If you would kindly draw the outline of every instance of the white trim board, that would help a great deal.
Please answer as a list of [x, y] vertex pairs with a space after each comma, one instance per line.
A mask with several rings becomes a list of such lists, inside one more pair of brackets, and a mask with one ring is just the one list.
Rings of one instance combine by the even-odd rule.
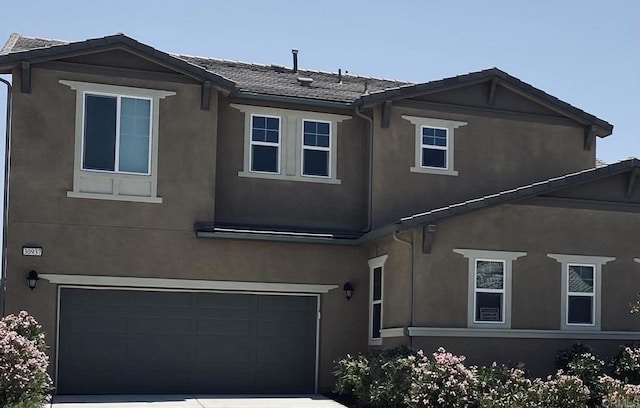
[[637, 340], [640, 336], [640, 332], [612, 331], [599, 331], [587, 330], [583, 331], [571, 330], [570, 331], [558, 330], [524, 329], [489, 329], [467, 328], [449, 328], [427, 327], [408, 327], [408, 333], [410, 337], [463, 337], [486, 338], [512, 338], [565, 339], [588, 340]]
[[163, 288], [241, 291], [295, 293], [327, 293], [331, 290], [339, 287], [339, 285], [319, 284], [281, 283], [234, 281], [197, 280], [187, 279], [148, 278], [132, 277], [102, 276], [56, 274], [40, 274], [39, 277], [54, 284], [67, 285], [101, 286], [122, 287]]
[[381, 338], [386, 338], [403, 337], [407, 335], [406, 331], [404, 327], [397, 327], [395, 328], [391, 328], [381, 329], [380, 332], [381, 334]]

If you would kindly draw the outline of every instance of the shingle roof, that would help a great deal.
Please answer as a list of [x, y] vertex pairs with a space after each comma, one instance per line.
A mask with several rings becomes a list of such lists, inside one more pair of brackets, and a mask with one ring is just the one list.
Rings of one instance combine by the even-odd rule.
[[482, 209], [510, 203], [545, 194], [564, 188], [578, 185], [635, 169], [640, 169], [640, 160], [636, 158], [631, 158], [626, 160], [600, 167], [591, 168], [538, 182], [499, 192], [489, 195], [416, 214], [402, 218], [397, 225], [402, 229], [410, 229], [420, 225], [431, 223], [444, 219]]
[[[441, 91], [465, 85], [494, 80], [499, 81], [499, 85], [510, 87], [543, 103], [584, 124], [591, 124], [597, 126], [596, 133], [602, 137], [611, 134], [613, 126], [607, 122], [579, 109], [496, 68], [492, 68], [438, 80], [422, 83], [418, 83], [344, 74], [340, 77], [335, 73], [307, 70], [299, 70], [296, 74], [289, 68], [280, 66], [256, 64], [177, 54], [169, 54], [162, 52], [121, 34], [71, 43], [59, 40], [26, 37], [19, 34], [12, 34], [0, 53], [0, 62], [5, 57], [12, 61], [28, 52], [37, 50], [49, 56], [53, 56], [57, 50], [70, 47], [85, 48], [94, 44], [100, 45], [106, 41], [115, 41], [145, 49], [157, 55], [161, 54], [170, 63], [182, 62], [222, 78], [222, 86], [227, 87], [224, 81], [229, 80], [237, 86], [236, 93], [242, 96], [253, 95], [295, 98], [348, 105], [354, 104], [371, 105], [387, 100], [403, 99], [428, 92]], [[303, 85], [298, 82], [299, 77], [313, 78], [311, 85]]]
[[[332, 73], [308, 70], [299, 70], [296, 74], [289, 68], [278, 66], [272, 66], [217, 59], [174, 54], [177, 57], [223, 76], [235, 82], [238, 86], [240, 91], [259, 94], [287, 96], [350, 103], [356, 100], [367, 92], [378, 92], [387, 89], [409, 84], [405, 82], [344, 74], [339, 82], [337, 73]], [[302, 86], [298, 80], [299, 77], [313, 78], [313, 82], [308, 86]]]

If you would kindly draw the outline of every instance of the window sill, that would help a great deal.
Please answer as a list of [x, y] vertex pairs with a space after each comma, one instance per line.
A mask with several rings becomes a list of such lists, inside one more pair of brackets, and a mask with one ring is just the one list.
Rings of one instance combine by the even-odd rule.
[[433, 174], [438, 175], [457, 176], [458, 172], [454, 170], [444, 170], [420, 167], [417, 167], [413, 166], [415, 167], [410, 167], [410, 171], [414, 173]]
[[120, 195], [93, 193], [78, 192], [72, 191], [68, 191], [66, 196], [72, 198], [95, 199], [103, 200], [126, 201], [131, 202], [154, 203], [162, 203], [163, 199], [160, 197], [146, 197], [142, 196]]
[[450, 328], [428, 327], [409, 327], [408, 332], [410, 337], [463, 337], [480, 338], [484, 337], [493, 338], [530, 338], [575, 339], [628, 340], [636, 340], [640, 336], [640, 332], [634, 331], [610, 331], [588, 330], [554, 330], [532, 329], [489, 329], [467, 328]]
[[378, 346], [382, 345], [382, 338], [378, 338], [374, 339], [369, 339], [368, 345], [369, 344], [371, 346]]
[[294, 176], [278, 174], [261, 173], [241, 171], [237, 173], [239, 177], [255, 178], [264, 179], [280, 180], [285, 181], [308, 182], [326, 184], [341, 184], [341, 180], [332, 178], [312, 177], [302, 176], [298, 175]]

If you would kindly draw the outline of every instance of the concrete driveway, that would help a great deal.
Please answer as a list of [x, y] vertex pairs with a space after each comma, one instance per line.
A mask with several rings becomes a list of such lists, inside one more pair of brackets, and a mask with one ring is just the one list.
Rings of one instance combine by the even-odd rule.
[[114, 396], [54, 396], [50, 406], [52, 408], [168, 408], [344, 408], [343, 405], [320, 395], [292, 395], [274, 396], [244, 395], [135, 395]]

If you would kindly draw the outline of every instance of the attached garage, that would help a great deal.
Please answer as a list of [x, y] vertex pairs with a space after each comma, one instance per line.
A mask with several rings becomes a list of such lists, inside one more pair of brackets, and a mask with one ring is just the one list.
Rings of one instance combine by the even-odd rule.
[[319, 297], [315, 295], [280, 295], [139, 290], [67, 288], [60, 288], [57, 375], [57, 394], [177, 394], [192, 393], [205, 394], [258, 393], [314, 393], [316, 386], [317, 334]]

